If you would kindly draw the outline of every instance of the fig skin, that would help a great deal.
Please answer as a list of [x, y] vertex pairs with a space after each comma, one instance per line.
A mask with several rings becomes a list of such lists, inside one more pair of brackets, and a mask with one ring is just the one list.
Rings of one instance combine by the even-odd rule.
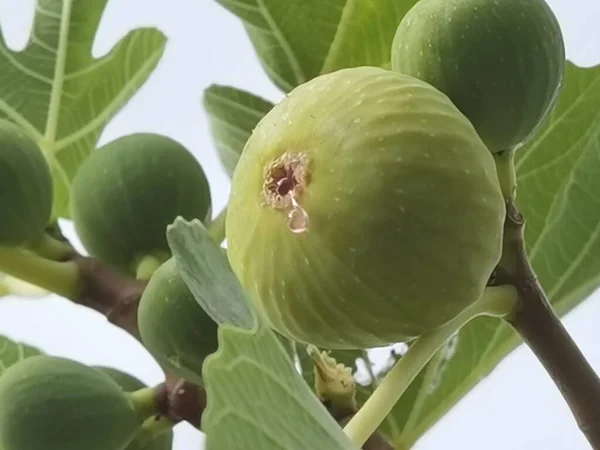
[[167, 137], [155, 134], [137, 133], [117, 139], [94, 151], [79, 169], [73, 183], [71, 198], [71, 213], [77, 233], [87, 251], [107, 264], [131, 274], [135, 273], [137, 264], [144, 256], [153, 255], [162, 260], [168, 259], [170, 252], [166, 237], [166, 228], [178, 215], [188, 220], [195, 219], [208, 222], [211, 216], [211, 196], [209, 184], [202, 167], [192, 154], [179, 143]]
[[500, 1], [478, 0], [420, 0], [406, 15], [399, 25], [392, 46], [392, 69], [422, 79], [444, 92], [472, 122], [483, 140], [493, 153], [520, 148], [533, 136], [554, 107], [561, 91], [566, 66], [565, 47], [559, 23], [545, 0], [504, 0]]
[[4, 119], [0, 119], [0, 209], [1, 213], [0, 228], [0, 245], [7, 246], [22, 246], [41, 236], [51, 217], [53, 197], [53, 188], [51, 172], [42, 151], [34, 141], [17, 125]]
[[[142, 429], [136, 437], [129, 444], [125, 450], [171, 450], [173, 442], [173, 430], [163, 430], [157, 434], [151, 430]], [[147, 387], [142, 381], [131, 375], [116, 369], [108, 367], [95, 367], [110, 376], [125, 392], [133, 392]]]
[[[375, 67], [357, 67], [323, 75], [296, 88], [261, 121], [247, 143], [233, 177], [226, 227], [229, 263], [256, 306], [275, 330], [294, 340], [329, 349], [371, 348], [411, 339], [446, 323], [480, 296], [500, 256], [505, 207], [492, 156], [468, 120], [443, 93], [419, 79]], [[302, 232], [302, 220], [289, 220], [290, 210], [296, 213], [291, 196], [308, 216], [308, 229]], [[272, 187], [284, 190], [274, 197]]]
[[205, 358], [218, 349], [217, 325], [199, 304], [178, 272], [174, 258], [170, 258], [155, 271], [145, 288], [138, 307], [138, 326], [143, 343], [148, 350], [163, 366], [178, 376], [203, 387], [202, 368]]
[[4, 450], [45, 450], [50, 449], [73, 450], [124, 450], [141, 427], [142, 419], [120, 386], [103, 372], [69, 359], [44, 355], [38, 355], [26, 359], [8, 368], [0, 378], [0, 447]]

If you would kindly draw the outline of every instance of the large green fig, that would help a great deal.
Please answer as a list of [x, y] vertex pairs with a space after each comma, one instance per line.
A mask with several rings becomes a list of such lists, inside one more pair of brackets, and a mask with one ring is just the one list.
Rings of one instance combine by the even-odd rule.
[[[173, 432], [171, 429], [155, 431], [152, 429], [142, 428], [133, 441], [129, 443], [125, 450], [171, 450], [173, 442]], [[107, 367], [96, 367], [100, 370], [107, 374], [126, 392], [133, 392], [147, 387], [143, 382], [129, 374], [113, 368]]]
[[392, 45], [392, 69], [422, 79], [444, 92], [472, 122], [483, 140], [493, 153], [520, 147], [532, 137], [554, 106], [560, 93], [565, 70], [565, 49], [560, 27], [554, 14], [544, 0], [421, 0], [405, 15], [398, 28]]
[[202, 366], [206, 357], [218, 349], [217, 325], [198, 303], [177, 270], [175, 260], [171, 258], [161, 265], [154, 273], [144, 291], [138, 307], [138, 324], [142, 340], [146, 347], [161, 364], [177, 375], [195, 384], [202, 385]]
[[87, 251], [107, 263], [130, 273], [134, 272], [139, 261], [149, 255], [157, 256], [162, 260], [167, 259], [169, 252], [165, 229], [178, 215], [190, 220], [196, 218], [206, 222], [211, 218], [211, 197], [209, 185], [202, 167], [192, 154], [179, 143], [165, 136], [141, 133], [126, 136], [111, 142], [92, 153], [79, 169], [73, 183], [71, 198], [71, 212], [76, 231]]
[[49, 167], [42, 152], [36, 143], [17, 125], [6, 120], [0, 119], [0, 245], [13, 246], [20, 246], [41, 236], [50, 218], [52, 210], [53, 190], [52, 178]]
[[373, 67], [357, 67], [320, 76], [296, 88], [261, 121], [247, 143], [233, 177], [227, 221], [228, 256], [233, 270], [274, 329], [291, 338], [326, 348], [363, 348], [380, 346], [412, 338], [445, 323], [479, 298], [500, 256], [505, 208], [492, 156], [473, 127], [445, 95], [428, 84], [412, 77]]
[[45, 450], [50, 449], [73, 450], [124, 450], [142, 425], [143, 418], [136, 410], [134, 404], [117, 383], [106, 374], [96, 369], [69, 359], [43, 355], [28, 358], [8, 368], [0, 378], [0, 447], [4, 450]]

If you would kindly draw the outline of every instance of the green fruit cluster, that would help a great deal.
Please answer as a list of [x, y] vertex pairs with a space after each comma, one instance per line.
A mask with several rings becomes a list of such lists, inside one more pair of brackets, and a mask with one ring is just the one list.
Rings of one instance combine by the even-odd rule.
[[53, 190], [52, 178], [49, 167], [41, 150], [35, 142], [18, 126], [4, 119], [0, 119], [0, 246], [21, 246], [29, 243], [42, 235], [50, 219], [52, 210]]
[[162, 365], [173, 373], [195, 384], [203, 385], [202, 368], [205, 358], [216, 351], [218, 347], [217, 334], [217, 325], [197, 302], [179, 273], [175, 261], [172, 257], [155, 271], [144, 291], [138, 309], [138, 326], [144, 345]]
[[520, 147], [533, 136], [555, 105], [561, 90], [566, 65], [564, 43], [559, 23], [545, 0], [419, 0], [400, 22], [393, 44], [392, 55], [392, 69], [422, 79], [444, 92], [471, 121], [490, 150], [495, 153]]
[[381, 346], [416, 337], [447, 322], [480, 297], [500, 257], [505, 208], [492, 156], [471, 123], [445, 94], [415, 77], [373, 67], [358, 67], [320, 76], [296, 88], [261, 120], [247, 143], [233, 177], [227, 221], [228, 256], [232, 267], [254, 302], [275, 329], [289, 338], [327, 348], [363, 348]]
[[51, 449], [72, 450], [125, 450], [139, 431], [145, 417], [138, 411], [131, 397], [106, 373], [69, 359], [43, 355], [28, 358], [8, 368], [0, 377], [0, 445], [3, 450], [44, 450]]
[[161, 260], [166, 260], [170, 254], [166, 236], [166, 228], [178, 215], [188, 220], [199, 219], [207, 223], [211, 215], [211, 194], [207, 178], [200, 164], [190, 152], [177, 142], [167, 137], [154, 134], [140, 133], [126, 136], [111, 142], [93, 152], [79, 169], [73, 183], [71, 197], [71, 214], [77, 234], [88, 252], [108, 264], [129, 273], [134, 273], [140, 260], [151, 254]]

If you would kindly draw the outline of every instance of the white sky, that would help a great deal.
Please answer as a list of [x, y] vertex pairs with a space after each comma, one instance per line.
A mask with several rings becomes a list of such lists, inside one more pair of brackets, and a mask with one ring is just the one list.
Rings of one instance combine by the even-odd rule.
[[[193, 151], [205, 167], [212, 185], [215, 210], [220, 210], [228, 197], [228, 181], [217, 160], [208, 130], [208, 124], [200, 102], [203, 89], [211, 83], [229, 84], [277, 100], [280, 95], [263, 73], [246, 36], [237, 19], [210, 0], [121, 0], [110, 1], [97, 40], [95, 51], [97, 55], [104, 53], [130, 28], [142, 25], [154, 25], [164, 31], [170, 39], [161, 65], [141, 91], [107, 128], [102, 140], [107, 141], [131, 132], [150, 131], [170, 135]], [[491, 376], [479, 385], [416, 446], [417, 450], [451, 449], [472, 450], [584, 450], [589, 448], [576, 426], [555, 387], [532, 354], [523, 346], [500, 364]], [[7, 300], [0, 303], [0, 333], [38, 346], [48, 352], [73, 358], [92, 364], [108, 365], [128, 371], [149, 383], [159, 383], [162, 378], [160, 369], [140, 345], [123, 331], [108, 325], [100, 315], [57, 298], [40, 301]], [[600, 62], [600, 4], [594, 0], [550, 0], [563, 26], [569, 58], [580, 65], [591, 66]], [[596, 295], [566, 318], [565, 324], [596, 370], [600, 371], [600, 332], [597, 325], [600, 315], [600, 296]], [[0, 22], [9, 45], [19, 49], [25, 44], [33, 11], [33, 0], [0, 0]], [[179, 425], [177, 429], [175, 450], [197, 450], [202, 437], [187, 425]]]

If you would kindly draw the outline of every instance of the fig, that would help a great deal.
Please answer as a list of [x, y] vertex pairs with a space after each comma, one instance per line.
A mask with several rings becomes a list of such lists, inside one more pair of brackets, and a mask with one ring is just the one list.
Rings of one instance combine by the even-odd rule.
[[124, 450], [141, 427], [144, 417], [138, 413], [134, 403], [111, 377], [96, 369], [66, 358], [44, 355], [38, 355], [23, 360], [7, 369], [0, 378], [0, 447], [4, 450], [45, 450], [50, 449], [73, 450]]
[[[127, 446], [125, 450], [171, 450], [173, 442], [173, 431], [170, 429], [165, 430], [163, 429], [155, 430], [151, 428], [142, 428], [131, 443]], [[108, 375], [126, 392], [133, 392], [147, 387], [144, 383], [135, 377], [129, 374], [113, 368], [107, 367], [96, 367]]]
[[178, 271], [174, 259], [170, 258], [155, 271], [145, 288], [138, 307], [138, 326], [143, 343], [151, 354], [165, 367], [178, 376], [202, 387], [202, 367], [206, 357], [218, 349], [217, 325], [196, 300]]
[[0, 245], [9, 246], [21, 246], [41, 236], [50, 220], [52, 210], [53, 194], [52, 176], [44, 155], [36, 143], [17, 125], [4, 119], [0, 119]]
[[398, 27], [392, 46], [392, 69], [424, 80], [444, 92], [471, 121], [490, 150], [495, 153], [520, 148], [534, 135], [556, 104], [563, 82], [566, 62], [563, 38], [558, 21], [545, 0], [504, 0], [500, 1], [478, 0], [419, 0], [404, 17]]
[[170, 253], [166, 237], [166, 228], [178, 215], [188, 220], [197, 219], [208, 222], [211, 216], [211, 196], [209, 184], [202, 167], [192, 154], [179, 143], [167, 137], [155, 134], [139, 133], [122, 137], [94, 151], [79, 169], [73, 182], [71, 198], [71, 214], [76, 231], [83, 245], [90, 254], [110, 265], [129, 273], [135, 273], [138, 262], [150, 255], [166, 261]]
[[240, 282], [271, 327], [293, 340], [329, 349], [371, 348], [407, 340], [444, 324], [479, 298], [500, 256], [505, 208], [492, 156], [470, 122], [445, 95], [427, 83], [410, 76], [375, 67], [355, 67], [323, 75], [297, 87], [261, 120], [249, 139], [233, 176], [226, 227], [229, 261]]

